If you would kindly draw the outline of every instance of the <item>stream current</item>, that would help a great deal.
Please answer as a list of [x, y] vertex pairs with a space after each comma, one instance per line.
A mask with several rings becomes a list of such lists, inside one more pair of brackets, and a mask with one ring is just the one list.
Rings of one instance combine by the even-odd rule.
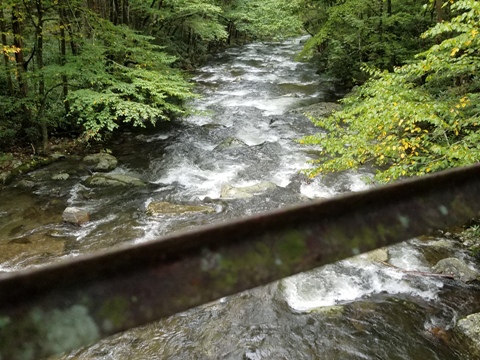
[[[91, 189], [81, 183], [89, 174], [76, 160], [68, 159], [26, 175], [26, 179], [31, 185], [12, 184], [0, 193], [0, 271], [11, 271], [37, 266], [123, 244], [144, 242], [172, 232], [258, 213], [317, 198], [327, 198], [343, 192], [365, 190], [368, 171], [348, 172], [307, 181], [299, 172], [319, 149], [301, 146], [294, 140], [318, 131], [304, 115], [294, 109], [338, 98], [333, 81], [316, 73], [313, 64], [296, 62], [292, 59], [301, 48], [301, 38], [278, 43], [256, 43], [229, 49], [219, 54], [195, 73], [196, 88], [201, 97], [193, 102], [194, 113], [178, 121], [161, 125], [155, 133], [125, 136], [109, 147], [121, 164], [114, 172], [140, 177], [148, 187], [123, 190]], [[466, 284], [433, 277], [410, 275], [362, 255], [216, 301], [104, 340], [96, 344], [53, 359], [380, 359], [469, 359], [468, 355], [451, 335], [451, 330], [458, 318], [479, 310], [480, 293]], [[438, 259], [455, 256], [470, 260], [451, 240], [440, 238], [416, 239], [388, 248], [388, 262], [402, 269], [429, 272]], [[151, 201], [210, 205], [216, 210], [209, 214], [148, 216], [145, 210]], [[67, 205], [89, 210], [92, 219], [80, 228], [61, 223], [61, 213]], [[272, 185], [245, 198], [222, 195], [222, 189], [247, 187], [267, 182]], [[53, 182], [52, 174], [69, 173], [69, 179]]]

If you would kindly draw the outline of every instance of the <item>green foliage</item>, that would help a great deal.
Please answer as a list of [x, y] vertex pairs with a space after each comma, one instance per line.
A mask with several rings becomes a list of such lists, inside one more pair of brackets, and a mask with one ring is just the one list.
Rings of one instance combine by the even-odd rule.
[[265, 39], [280, 38], [295, 35], [300, 33], [301, 25], [301, 21], [298, 16], [301, 6], [301, 0], [237, 0], [230, 10], [226, 12], [226, 16], [234, 22], [237, 30], [243, 33], [248, 34], [257, 39]]
[[355, 168], [369, 164], [377, 168], [376, 179], [382, 183], [408, 176], [418, 176], [435, 171], [476, 162], [480, 157], [480, 82], [478, 77], [480, 48], [480, 2], [468, 0], [460, 0], [451, 7], [458, 14], [450, 21], [437, 24], [422, 36], [429, 38], [445, 37], [445, 40], [417, 56], [416, 60], [392, 72], [373, 70], [367, 67], [363, 68], [373, 77], [343, 101], [343, 109], [324, 119], [313, 119], [316, 125], [323, 128], [324, 132], [304, 138], [301, 142], [322, 147], [323, 157], [315, 162], [315, 166], [306, 171], [310, 176]]
[[361, 65], [365, 63], [373, 67], [392, 70], [394, 66], [402, 65], [416, 53], [424, 48], [426, 41], [419, 41], [419, 36], [431, 23], [431, 19], [425, 16], [422, 10], [423, 1], [413, 0], [391, 1], [391, 12], [386, 5], [387, 1], [379, 0], [356, 0], [334, 1], [303, 0], [303, 9], [302, 16], [306, 31], [313, 35], [305, 44], [303, 51], [299, 55], [299, 59], [308, 58], [318, 53], [321, 57], [325, 71], [349, 84], [356, 83], [361, 83], [366, 80], [366, 75], [361, 70]]
[[2, 53], [0, 68], [0, 146], [6, 146], [20, 139], [29, 142], [42, 141], [44, 148], [48, 146], [48, 133], [54, 131], [84, 131], [84, 136], [97, 138], [125, 125], [140, 126], [183, 114], [185, 101], [193, 96], [190, 83], [179, 68], [191, 69], [205, 59], [210, 52], [240, 37], [264, 39], [292, 33], [300, 24], [295, 14], [298, 9], [298, 1], [276, 0], [232, 0], [228, 1], [210, 0], [119, 0], [115, 1], [97, 0], [93, 1], [73, 0], [38, 0], [31, 2], [4, 0], [0, 2], [0, 37]]
[[162, 48], [151, 43], [152, 38], [140, 35], [125, 26], [114, 26], [109, 22], [99, 20], [100, 30], [98, 39], [85, 41], [80, 54], [72, 58], [68, 65], [61, 68], [67, 76], [71, 78], [70, 82], [76, 90], [71, 90], [66, 100], [70, 102], [71, 113], [86, 130], [85, 137], [100, 137], [104, 131], [111, 132], [123, 123], [129, 123], [135, 126], [143, 126], [147, 123], [155, 124], [157, 120], [168, 120], [173, 115], [178, 115], [184, 112], [182, 105], [183, 101], [193, 96], [190, 90], [191, 86], [179, 70], [173, 69], [169, 66], [175, 59], [162, 52]]

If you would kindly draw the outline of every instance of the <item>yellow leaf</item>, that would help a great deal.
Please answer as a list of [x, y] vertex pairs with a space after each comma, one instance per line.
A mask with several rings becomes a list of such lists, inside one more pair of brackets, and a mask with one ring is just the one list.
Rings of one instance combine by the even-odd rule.
[[457, 54], [460, 49], [458, 47], [454, 47], [456, 48], [453, 48], [450, 54], [451, 57], [455, 56]]

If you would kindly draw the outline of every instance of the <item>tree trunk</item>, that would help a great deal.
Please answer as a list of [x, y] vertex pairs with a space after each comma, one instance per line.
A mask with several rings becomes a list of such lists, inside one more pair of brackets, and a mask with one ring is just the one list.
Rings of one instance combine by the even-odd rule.
[[384, 1], [382, 0], [378, 0], [378, 4], [379, 22], [378, 29], [380, 41], [382, 44], [383, 40], [383, 17], [384, 11], [383, 6]]
[[443, 22], [444, 18], [443, 15], [443, 0], [435, 0], [436, 18], [437, 23], [439, 23]]
[[[60, 29], [60, 35], [61, 65], [65, 67], [66, 61], [66, 33], [65, 29], [68, 27], [65, 12], [65, 0], [62, 1], [59, 7]], [[70, 111], [70, 107], [69, 103], [67, 99], [68, 93], [68, 80], [66, 75], [62, 73], [62, 81], [63, 97], [65, 112], [66, 116]]]
[[[12, 14], [11, 18], [12, 22], [13, 44], [16, 49], [15, 55], [16, 69], [16, 78], [18, 85], [19, 93], [19, 97], [23, 99], [27, 98], [29, 94], [29, 89], [25, 74], [26, 69], [24, 57], [23, 36], [23, 19], [24, 17], [17, 4], [12, 7]], [[26, 130], [32, 127], [32, 115], [31, 110], [24, 101], [22, 105], [23, 114], [21, 118], [21, 126], [20, 133], [31, 141], [34, 141]]]
[[12, 7], [12, 19], [13, 43], [17, 50], [15, 53], [15, 58], [17, 70], [16, 73], [21, 96], [25, 98], [28, 94], [28, 86], [25, 80], [24, 58], [23, 35], [23, 24], [22, 15], [18, 16], [20, 13], [17, 5]]
[[123, 24], [128, 25], [129, 25], [129, 4], [128, 0], [122, 0], [122, 16]]
[[[9, 57], [6, 51], [4, 51], [3, 54], [5, 70], [6, 74], [8, 95], [12, 96], [14, 92], [13, 89], [13, 84], [11, 76], [10, 65]], [[0, 28], [2, 45], [6, 50], [9, 46], [8, 45], [6, 33], [6, 26], [5, 22], [3, 4], [0, 0]]]
[[43, 44], [44, 10], [42, 0], [36, 0], [35, 2], [37, 13], [37, 22], [35, 31], [36, 37], [36, 60], [38, 75], [38, 107], [37, 120], [40, 125], [42, 140], [42, 149], [44, 153], [48, 153], [48, 129], [45, 114], [46, 101], [45, 84], [45, 78], [43, 72], [44, 65], [43, 54], [44, 49]]

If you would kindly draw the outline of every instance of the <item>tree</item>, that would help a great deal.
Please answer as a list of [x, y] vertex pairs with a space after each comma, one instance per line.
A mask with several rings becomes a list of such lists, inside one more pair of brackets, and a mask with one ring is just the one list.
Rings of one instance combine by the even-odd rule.
[[375, 70], [366, 67], [372, 78], [343, 101], [343, 109], [324, 119], [313, 119], [316, 125], [324, 129], [321, 133], [306, 137], [300, 142], [321, 147], [322, 157], [314, 162], [314, 166], [305, 172], [312, 177], [324, 173], [357, 168], [371, 164], [377, 169], [376, 179], [384, 183], [403, 177], [423, 175], [430, 172], [475, 163], [480, 157], [480, 83], [479, 72], [480, 60], [480, 3], [473, 0], [460, 0], [451, 5], [451, 11], [457, 15], [450, 20], [439, 23], [424, 33], [422, 37], [435, 39], [441, 36], [444, 40], [418, 55], [413, 63], [397, 68], [392, 72]]
[[425, 49], [425, 41], [419, 41], [419, 36], [433, 22], [423, 11], [424, 0], [391, 0], [387, 1], [381, 0], [303, 0], [302, 18], [307, 32], [313, 35], [307, 42], [298, 58], [308, 58], [319, 53], [323, 64], [323, 70], [349, 85], [358, 84], [364, 82], [368, 76], [361, 71], [361, 65], [365, 63], [378, 68], [392, 70], [396, 66], [402, 65], [418, 51]]

